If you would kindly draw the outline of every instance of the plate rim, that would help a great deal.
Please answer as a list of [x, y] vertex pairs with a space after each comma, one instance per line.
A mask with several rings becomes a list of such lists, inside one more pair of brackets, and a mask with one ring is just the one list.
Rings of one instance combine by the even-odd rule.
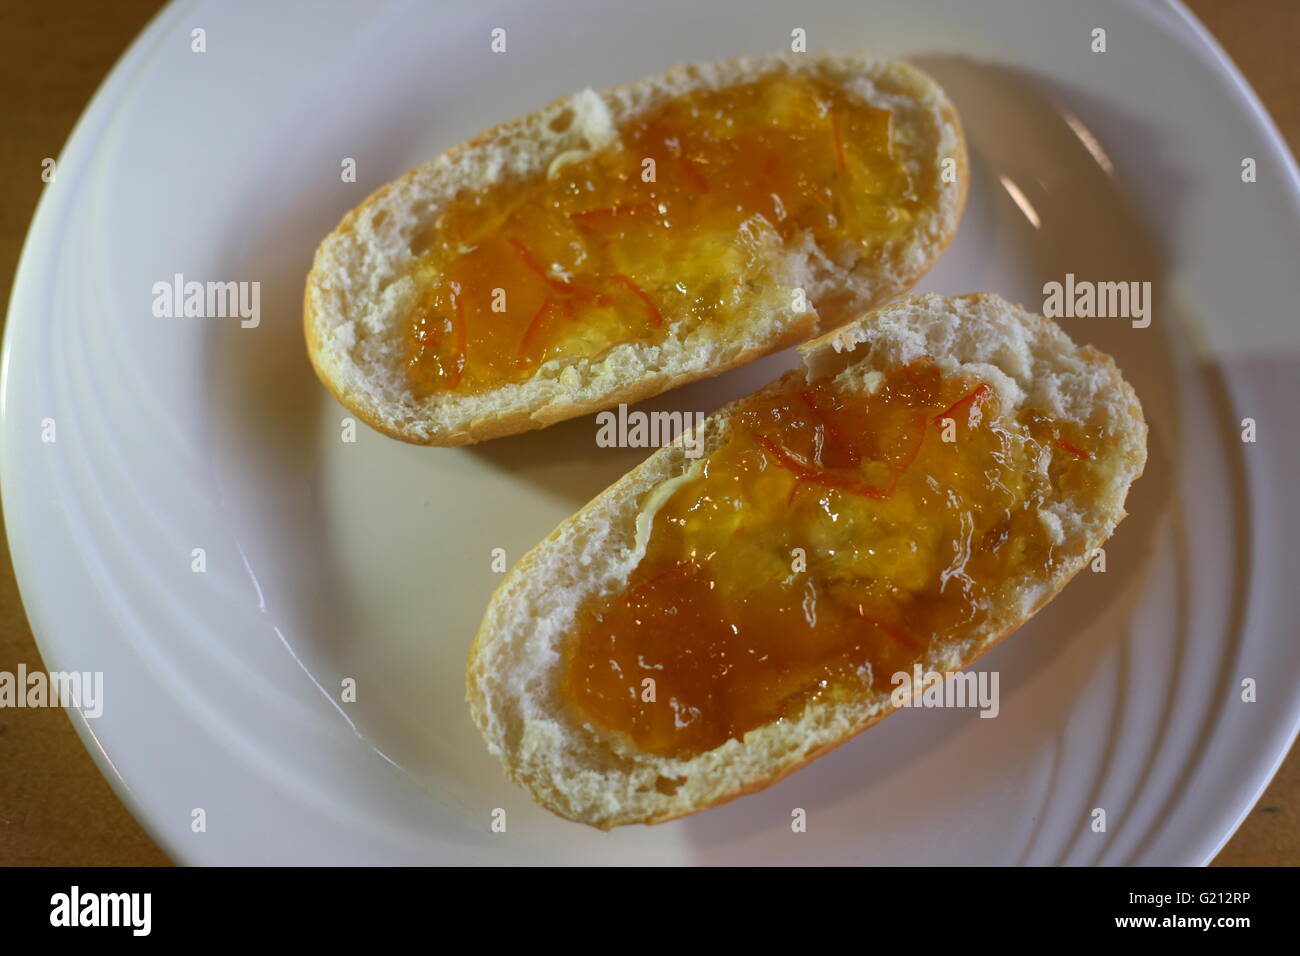
[[[199, 5], [199, 0], [173, 0], [155, 14], [118, 59], [79, 116], [59, 154], [58, 165], [76, 156], [92, 157], [102, 145], [104, 130], [123, 104], [127, 89], [148, 63], [157, 47], [185, 13]], [[24, 320], [18, 307], [33, 294], [59, 237], [55, 231], [68, 213], [68, 194], [44, 189], [27, 230], [14, 276], [0, 358], [0, 448], [11, 448], [13, 424], [9, 412], [15, 331]], [[1162, 9], [1172, 13], [1195, 41], [1195, 48], [1209, 56], [1216, 73], [1227, 79], [1237, 99], [1243, 104], [1285, 173], [1293, 208], [1300, 210], [1300, 169], [1277, 125], [1239, 68], [1204, 25], [1180, 0], [1162, 0], [1159, 5], [1123, 0], [1133, 15], [1151, 19]], [[32, 546], [25, 541], [20, 521], [15, 521], [12, 471], [20, 467], [18, 456], [6, 454], [0, 462], [0, 493], [9, 517], [5, 528], [19, 594], [35, 642], [47, 669], [55, 669], [67, 644], [49, 607], [38, 606], [32, 581], [40, 571]], [[121, 774], [95, 734], [86, 717], [74, 708], [64, 709], [99, 770], [138, 823], [172, 861], [186, 866], [204, 862], [190, 849], [175, 842]], [[1291, 726], [1285, 746], [1273, 753], [1268, 772], [1259, 777], [1252, 797], [1241, 807], [1234, 822], [1203, 858], [1202, 865], [1217, 856], [1258, 802], [1300, 736], [1300, 692], [1294, 692], [1290, 701]]]

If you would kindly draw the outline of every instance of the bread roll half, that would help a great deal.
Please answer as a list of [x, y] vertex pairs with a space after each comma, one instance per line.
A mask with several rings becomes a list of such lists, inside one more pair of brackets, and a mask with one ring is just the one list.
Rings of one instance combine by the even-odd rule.
[[[400, 440], [430, 445], [459, 445], [533, 429], [623, 402], [632, 402], [728, 369], [823, 332], [906, 291], [925, 273], [954, 235], [966, 192], [967, 162], [962, 132], [953, 107], [937, 84], [912, 66], [854, 55], [790, 55], [739, 58], [706, 65], [687, 66], [600, 93], [587, 90], [489, 130], [381, 188], [350, 213], [320, 245], [305, 288], [304, 323], [309, 356], [321, 380], [340, 401], [370, 425]], [[743, 277], [749, 304], [738, 306], [739, 320], [720, 324], [684, 320], [673, 282], [666, 282], [658, 297], [666, 332], [662, 338], [606, 342], [589, 354], [550, 356], [517, 380], [426, 390], [412, 385], [408, 321], [432, 278], [412, 270], [451, 203], [470, 197], [493, 197], [521, 181], [540, 181], [572, 160], [615, 146], [627, 125], [678, 97], [742, 85], [776, 74], [811, 77], [890, 115], [890, 150], [910, 182], [907, 225], [872, 244], [841, 242], [819, 244], [808, 230], [761, 247], [761, 268]], [[697, 272], [731, 286], [730, 264], [722, 257]], [[511, 276], [496, 276], [486, 284], [510, 287]], [[638, 301], [624, 295], [622, 309], [636, 310]]]
[[[555, 530], [511, 570], [490, 603], [469, 656], [467, 691], [473, 717], [506, 772], [543, 806], [568, 819], [600, 827], [671, 820], [769, 786], [894, 712], [890, 690], [863, 686], [858, 693], [808, 701], [802, 708], [702, 752], [679, 755], [646, 752], [630, 738], [583, 715], [563, 689], [580, 608], [622, 590], [645, 554], [646, 536], [638, 533], [638, 514], [695, 465], [681, 442], [662, 448]], [[1048, 484], [1048, 497], [1035, 507], [1052, 544], [1050, 565], [1025, 567], [985, 590], [977, 626], [967, 632], [928, 635], [916, 661], [925, 671], [952, 672], [967, 666], [1031, 617], [1086, 564], [1123, 518], [1126, 493], [1146, 464], [1146, 427], [1136, 394], [1107, 355], [1073, 343], [1057, 325], [993, 295], [981, 294], [950, 298], [928, 295], [911, 296], [801, 346], [804, 368], [713, 414], [704, 423], [704, 453], [715, 456], [739, 432], [742, 413], [774, 389], [789, 388], [794, 380], [870, 390], [879, 373], [924, 360], [949, 379], [984, 383], [998, 417], [991, 427], [1032, 414], [1087, 431], [1092, 446], [1080, 481]], [[1052, 469], [1052, 457], [1086, 453], [1062, 440], [1033, 445], [1043, 477]], [[929, 522], [923, 514], [906, 526], [920, 537]], [[934, 426], [925, 441], [943, 441]], [[910, 585], [923, 594], [933, 582]]]

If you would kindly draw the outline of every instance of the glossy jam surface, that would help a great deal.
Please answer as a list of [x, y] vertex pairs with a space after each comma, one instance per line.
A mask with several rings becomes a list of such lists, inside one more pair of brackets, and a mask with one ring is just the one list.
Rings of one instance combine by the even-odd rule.
[[750, 83], [670, 99], [618, 130], [618, 142], [593, 153], [560, 155], [547, 173], [502, 184], [452, 202], [436, 222], [413, 240], [412, 276], [420, 290], [406, 323], [407, 368], [413, 388], [422, 395], [442, 390], [471, 391], [525, 379], [549, 359], [594, 357], [623, 342], [653, 342], [703, 323], [741, 322], [773, 294], [788, 300], [791, 292], [760, 281], [771, 253], [806, 231], [824, 248], [845, 242], [859, 243], [867, 251], [907, 227], [920, 203], [893, 146], [892, 116], [817, 78], [775, 72]]
[[910, 670], [936, 640], [959, 638], [980, 624], [1000, 582], [1025, 571], [1049, 571], [1059, 558], [1038, 506], [1094, 482], [1099, 437], [1026, 411], [1013, 418], [998, 416], [996, 392], [983, 382], [942, 380], [933, 365], [918, 363], [877, 378], [875, 394], [861, 395], [825, 382], [809, 387], [802, 380], [746, 410], [734, 435], [668, 496], [654, 514], [644, 556], [621, 593], [581, 608], [564, 676], [564, 693], [586, 718], [630, 737], [644, 750], [663, 755], [692, 756], [772, 721], [794, 715], [813, 698], [858, 692], [865, 685], [889, 691], [892, 673]]

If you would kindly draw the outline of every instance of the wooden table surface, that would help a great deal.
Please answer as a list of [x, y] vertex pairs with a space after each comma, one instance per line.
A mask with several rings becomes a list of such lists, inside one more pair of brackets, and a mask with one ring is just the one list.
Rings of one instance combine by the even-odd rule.
[[[0, 152], [0, 299], [5, 310], [23, 239], [41, 191], [40, 166], [43, 157], [57, 157], [76, 120], [105, 74], [161, 4], [158, 0], [126, 0], [47, 3], [31, 0], [6, 4], [0, 15], [0, 90], [5, 90], [4, 134]], [[108, 787], [61, 709], [0, 709], [0, 865], [159, 865], [169, 863]], [[1268, 107], [1295, 153], [1300, 139], [1300, 86], [1294, 44], [1300, 33], [1300, 4], [1292, 0], [1192, 0], [1191, 7], [1229, 52]], [[1294, 750], [1251, 814], [1215, 861], [1217, 865], [1295, 865], [1300, 862], [1300, 756]], [[43, 667], [23, 612], [6, 543], [0, 541], [0, 671], [15, 672], [21, 663], [30, 671]]]

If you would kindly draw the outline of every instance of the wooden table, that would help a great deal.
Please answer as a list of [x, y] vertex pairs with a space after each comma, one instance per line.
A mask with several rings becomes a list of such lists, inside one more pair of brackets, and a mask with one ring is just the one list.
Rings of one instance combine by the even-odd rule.
[[[0, 153], [0, 290], [5, 310], [23, 239], [42, 188], [39, 174], [42, 157], [57, 157], [74, 123], [103, 77], [161, 3], [157, 0], [86, 0], [49, 4], [33, 2], [8, 4], [0, 18], [0, 88], [6, 92], [5, 127]], [[155, 865], [169, 862], [112, 793], [61, 710], [0, 709], [0, 865]], [[1300, 5], [1291, 0], [1193, 0], [1190, 5], [1228, 50], [1269, 108], [1294, 151], [1300, 138], [1300, 91], [1294, 44], [1300, 33]], [[1217, 859], [1215, 864], [1300, 864], [1300, 759], [1294, 751], [1251, 814]], [[43, 668], [22, 609], [6, 544], [0, 541], [0, 672]]]

